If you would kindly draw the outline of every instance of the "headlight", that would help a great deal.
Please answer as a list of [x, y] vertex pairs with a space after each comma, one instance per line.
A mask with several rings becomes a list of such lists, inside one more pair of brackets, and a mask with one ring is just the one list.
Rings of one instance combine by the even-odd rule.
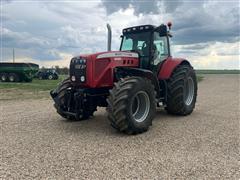
[[85, 76], [81, 76], [80, 78], [81, 82], [84, 82], [85, 80]]
[[72, 81], [76, 81], [76, 80], [75, 76], [72, 76], [71, 79]]
[[86, 63], [86, 59], [85, 59], [78, 57], [77, 58], [73, 58], [71, 61], [71, 63], [80, 64], [85, 64]]

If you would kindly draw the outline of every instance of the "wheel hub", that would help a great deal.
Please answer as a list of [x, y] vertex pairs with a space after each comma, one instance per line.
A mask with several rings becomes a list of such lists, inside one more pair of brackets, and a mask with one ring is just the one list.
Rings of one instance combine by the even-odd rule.
[[143, 122], [147, 117], [149, 113], [150, 107], [150, 101], [149, 97], [147, 93], [143, 91], [139, 91], [133, 98], [133, 101], [131, 107], [131, 111], [133, 119], [138, 122]]
[[9, 79], [12, 83], [14, 81], [14, 77], [12, 76], [10, 76]]
[[4, 76], [1, 77], [2, 81], [6, 81], [6, 77]]

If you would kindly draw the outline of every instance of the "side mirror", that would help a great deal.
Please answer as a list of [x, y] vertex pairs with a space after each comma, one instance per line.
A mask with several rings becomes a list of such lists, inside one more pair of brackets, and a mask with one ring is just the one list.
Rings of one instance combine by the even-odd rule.
[[160, 25], [158, 28], [159, 36], [161, 37], [169, 35], [168, 34], [167, 26], [165, 25]]

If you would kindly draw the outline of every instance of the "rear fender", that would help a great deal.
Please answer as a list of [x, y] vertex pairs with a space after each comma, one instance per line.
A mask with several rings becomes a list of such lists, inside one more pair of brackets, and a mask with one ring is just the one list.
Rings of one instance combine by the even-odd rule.
[[121, 80], [119, 79], [122, 78], [129, 76], [135, 76], [144, 77], [150, 80], [151, 80], [151, 81], [154, 86], [157, 93], [157, 98], [160, 97], [160, 88], [158, 80], [156, 76], [156, 75], [153, 74], [153, 72], [145, 69], [136, 68], [122, 67], [119, 67], [115, 68], [115, 77], [117, 80]]
[[159, 72], [158, 77], [159, 80], [165, 80], [170, 78], [172, 73], [177, 66], [183, 64], [185, 64], [191, 66], [189, 62], [190, 61], [184, 60], [186, 59], [175, 58], [169, 57], [168, 59], [164, 61]]

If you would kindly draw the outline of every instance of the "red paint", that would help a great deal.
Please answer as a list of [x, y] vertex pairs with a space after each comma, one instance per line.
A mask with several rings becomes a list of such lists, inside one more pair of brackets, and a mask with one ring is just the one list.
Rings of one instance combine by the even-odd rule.
[[[80, 56], [86, 59], [87, 59], [87, 70], [86, 75], [87, 79], [85, 84], [81, 84], [81, 86], [86, 87], [93, 88], [108, 87], [112, 88], [114, 81], [114, 68], [117, 67], [139, 67], [139, 62], [138, 58], [134, 57], [121, 57], [97, 58], [97, 56], [105, 53], [107, 52], [100, 52], [102, 53], [97, 53], [89, 55], [82, 55]], [[158, 79], [162, 80], [170, 78], [171, 75], [174, 70], [179, 64], [184, 63], [188, 63], [189, 65], [189, 62], [183, 59], [179, 58], [175, 58], [169, 57], [163, 64], [160, 71], [158, 75]], [[120, 52], [118, 51], [110, 51], [113, 52]]]
[[171, 75], [175, 68], [180, 64], [184, 62], [189, 64], [189, 62], [183, 59], [179, 58], [174, 58], [171, 57], [167, 58], [167, 59], [162, 66], [160, 71], [158, 75], [158, 79], [161, 79], [162, 80], [170, 78]]
[[[81, 86], [86, 87], [93, 88], [108, 87], [112, 87], [114, 82], [114, 68], [117, 67], [137, 67], [139, 66], [139, 62], [138, 58], [132, 57], [118, 57], [100, 58], [96, 59], [98, 55], [106, 53], [107, 52], [100, 52], [102, 53], [97, 53], [89, 55], [82, 55], [80, 56], [86, 59], [87, 59], [87, 70], [86, 75], [87, 79], [85, 84], [81, 84]], [[110, 51], [113, 52], [120, 52], [118, 51]]]

